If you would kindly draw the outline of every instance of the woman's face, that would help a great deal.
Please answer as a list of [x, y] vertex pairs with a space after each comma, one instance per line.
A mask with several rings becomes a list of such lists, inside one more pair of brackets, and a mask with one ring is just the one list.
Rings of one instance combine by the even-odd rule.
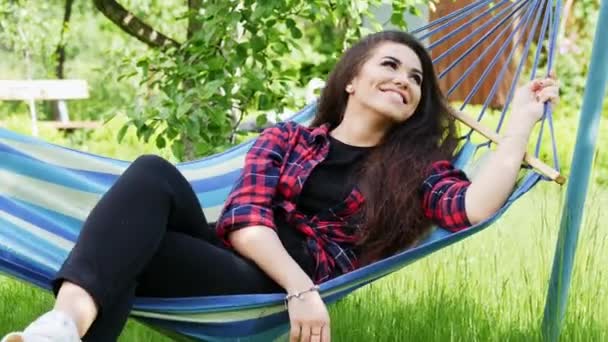
[[347, 85], [346, 90], [350, 95], [348, 101], [356, 101], [359, 106], [369, 110], [372, 114], [381, 116], [387, 120], [397, 123], [403, 122], [413, 115], [421, 99], [421, 87], [423, 80], [421, 63], [416, 53], [408, 46], [392, 42], [385, 42], [377, 46], [370, 57], [363, 65], [360, 71], [351, 82]]

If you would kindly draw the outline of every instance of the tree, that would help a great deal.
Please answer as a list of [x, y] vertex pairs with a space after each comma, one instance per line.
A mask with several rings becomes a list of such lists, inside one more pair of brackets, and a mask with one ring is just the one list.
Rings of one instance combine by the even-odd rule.
[[[0, 4], [0, 40], [3, 44], [3, 48], [21, 56], [22, 68], [14, 72], [16, 78], [49, 78], [54, 76], [58, 78], [64, 78], [64, 68], [66, 60], [66, 39], [74, 0], [64, 0], [63, 20], [59, 21], [56, 14], [59, 7], [59, 1], [52, 1], [36, 4], [40, 10], [33, 15], [34, 4], [24, 1], [5, 1]], [[59, 40], [49, 39], [48, 32], [53, 31], [61, 25]], [[59, 118], [59, 111], [57, 102], [53, 102], [50, 107], [55, 120]], [[48, 72], [51, 68], [54, 72]]]
[[[372, 29], [363, 26], [363, 18], [371, 19], [373, 30], [381, 28], [369, 10], [381, 4], [381, 0], [366, 1], [338, 0], [330, 1], [314, 0], [257, 1], [249, 0], [189, 0], [184, 3], [182, 16], [176, 20], [187, 20], [185, 39], [178, 41], [156, 29], [114, 0], [94, 0], [97, 9], [126, 33], [150, 46], [148, 54], [137, 56], [135, 60], [125, 59], [123, 77], [139, 77], [141, 81], [140, 95], [146, 102], [129, 113], [130, 121], [119, 133], [119, 139], [131, 125], [135, 128], [139, 137], [145, 140], [154, 138], [159, 147], [171, 146], [173, 153], [181, 159], [189, 159], [216, 152], [231, 144], [240, 132], [238, 128], [245, 116], [257, 116], [256, 123], [264, 126], [270, 113], [282, 113], [286, 108], [293, 109], [303, 105], [294, 92], [303, 88], [312, 78], [325, 78], [340, 53], [354, 41]], [[392, 24], [403, 28], [406, 24], [403, 20], [403, 12], [416, 12], [416, 5], [428, 2], [420, 0], [393, 0]]]

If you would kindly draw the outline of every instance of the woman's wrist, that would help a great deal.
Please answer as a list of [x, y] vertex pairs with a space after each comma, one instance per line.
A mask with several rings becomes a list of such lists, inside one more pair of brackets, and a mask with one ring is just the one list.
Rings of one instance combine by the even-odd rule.
[[311, 288], [315, 285], [310, 278], [307, 279], [297, 283], [291, 284], [290, 284], [284, 288], [287, 294], [292, 294], [300, 292], [307, 290]]
[[293, 272], [287, 279], [289, 280], [285, 283], [281, 284], [287, 294], [291, 294], [300, 292], [309, 289], [315, 285], [312, 279], [302, 270], [298, 272]]
[[526, 133], [528, 134], [531, 132], [538, 121], [530, 115], [524, 116], [517, 116], [511, 117], [505, 130], [504, 129], [505, 134], [522, 134]]
[[312, 286], [303, 290], [299, 291], [292, 292], [288, 292], [284, 299], [285, 305], [287, 307], [290, 301], [295, 300], [304, 300], [307, 298], [311, 295], [320, 295], [319, 292], [319, 286], [317, 285], [312, 285]]
[[285, 298], [286, 302], [294, 298], [298, 298], [299, 299], [303, 297], [306, 294], [319, 291], [319, 286], [317, 285], [313, 285], [311, 286], [306, 288], [299, 291], [288, 292]]
[[516, 132], [510, 133], [510, 132], [505, 134], [501, 137], [502, 143], [507, 142], [513, 141], [522, 142], [527, 144], [529, 140], [530, 136], [530, 133], [522, 132]]
[[528, 141], [534, 126], [534, 122], [524, 121], [523, 120], [516, 123], [512, 123], [506, 127], [502, 133], [502, 139], [505, 140], [512, 139], [523, 140]]

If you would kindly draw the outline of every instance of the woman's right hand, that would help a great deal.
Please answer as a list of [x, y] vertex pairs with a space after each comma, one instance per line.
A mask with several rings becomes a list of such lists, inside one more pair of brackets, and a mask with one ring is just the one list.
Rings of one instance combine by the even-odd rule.
[[291, 328], [290, 333], [290, 342], [330, 342], [330, 318], [326, 306], [318, 292], [309, 292], [302, 294], [300, 298], [293, 298], [288, 301], [288, 310]]

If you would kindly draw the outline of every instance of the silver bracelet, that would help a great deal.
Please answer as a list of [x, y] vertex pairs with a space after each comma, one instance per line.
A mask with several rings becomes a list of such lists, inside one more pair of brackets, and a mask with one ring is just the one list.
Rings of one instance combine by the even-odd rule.
[[319, 286], [317, 285], [315, 285], [310, 288], [306, 290], [299, 292], [298, 292], [291, 294], [287, 294], [284, 299], [285, 305], [287, 309], [288, 301], [291, 300], [292, 298], [296, 298], [301, 299], [302, 295], [306, 293], [313, 292], [318, 292], [319, 290]]

